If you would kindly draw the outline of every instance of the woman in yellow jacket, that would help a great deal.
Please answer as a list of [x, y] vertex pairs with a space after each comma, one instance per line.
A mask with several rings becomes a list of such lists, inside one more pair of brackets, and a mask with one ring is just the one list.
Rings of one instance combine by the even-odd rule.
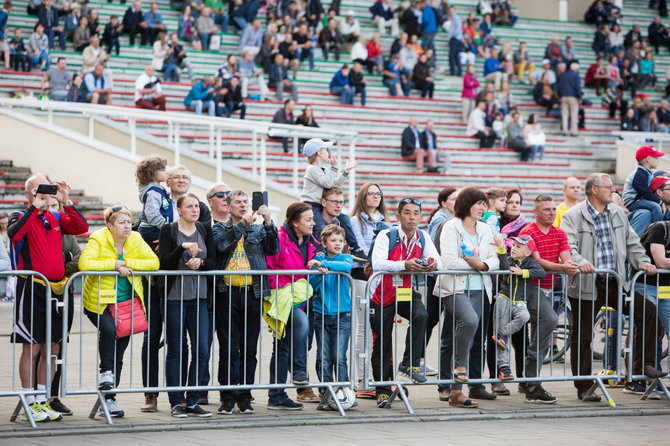
[[[119, 303], [138, 297], [144, 309], [142, 280], [140, 276], [132, 276], [133, 271], [150, 271], [159, 269], [159, 261], [156, 255], [139, 234], [131, 230], [132, 224], [130, 212], [124, 206], [113, 206], [105, 210], [104, 215], [106, 227], [93, 233], [80, 256], [79, 267], [80, 271], [118, 271], [120, 277], [110, 276], [86, 276], [83, 288], [83, 300], [84, 310], [89, 319], [99, 330], [100, 377], [99, 390], [111, 390], [119, 383], [123, 357], [131, 336], [116, 339], [116, 325], [113, 316], [107, 309], [107, 299], [113, 299]], [[115, 395], [107, 392], [106, 401], [111, 417], [122, 417], [124, 413], [115, 402]], [[101, 290], [105, 297], [100, 300]]]

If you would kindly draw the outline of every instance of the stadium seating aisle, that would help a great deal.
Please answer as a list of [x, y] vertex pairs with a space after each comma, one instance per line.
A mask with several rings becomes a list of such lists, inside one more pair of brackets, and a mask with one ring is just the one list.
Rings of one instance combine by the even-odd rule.
[[[559, 197], [563, 177], [571, 174], [582, 177], [595, 170], [613, 171], [615, 158], [614, 139], [609, 133], [619, 128], [619, 120], [610, 119], [591, 88], [584, 91], [594, 105], [586, 108], [586, 129], [576, 138], [562, 136], [556, 119], [548, 117], [540, 118], [548, 138], [544, 161], [530, 164], [519, 163], [517, 154], [510, 149], [478, 149], [475, 139], [465, 137], [465, 127], [460, 121], [461, 78], [447, 76], [448, 63], [446, 33], [440, 32], [436, 40], [438, 73], [436, 81], [435, 100], [422, 100], [415, 89], [411, 98], [391, 98], [378, 75], [369, 76], [368, 107], [339, 105], [339, 99], [328, 93], [328, 83], [343, 61], [349, 61], [349, 52], [342, 52], [342, 62], [317, 60], [315, 70], [309, 70], [305, 62], [296, 79], [300, 95], [296, 117], [306, 104], [313, 104], [316, 119], [320, 126], [359, 131], [356, 156], [362, 160], [356, 176], [357, 184], [372, 180], [382, 183], [387, 196], [395, 197], [408, 192], [427, 200], [427, 208], [431, 208], [438, 189], [444, 186], [476, 185], [484, 188], [499, 185], [518, 185], [530, 195], [544, 192]], [[514, 28], [496, 27], [495, 33], [499, 40], [510, 40], [514, 49], [521, 40], [527, 41], [531, 57], [537, 64], [551, 36], [572, 36], [582, 68], [582, 77], [594, 58], [591, 44], [594, 28], [584, 23], [520, 19]], [[413, 163], [404, 162], [399, 157], [400, 134], [412, 114], [418, 117], [421, 129], [428, 118], [434, 120], [441, 155], [449, 154], [450, 165], [447, 173], [415, 175]], [[129, 47], [127, 37], [123, 36], [120, 56], [112, 56], [109, 66], [114, 74], [113, 104], [133, 107], [134, 80], [151, 60], [151, 47]], [[197, 76], [214, 74], [229, 52], [237, 53], [237, 34], [222, 35], [222, 50], [197, 52], [187, 47], [188, 55]], [[268, 171], [271, 178], [281, 183], [291, 184], [292, 160], [282, 153], [280, 142], [271, 141], [268, 145]], [[29, 74], [1, 71], [0, 90], [6, 93], [21, 90], [39, 93], [40, 74], [35, 70]], [[230, 134], [228, 143], [224, 144], [224, 157], [241, 169], [251, 169], [251, 139]], [[624, 34], [635, 21], [645, 30], [654, 15], [641, 0], [625, 0]], [[512, 81], [511, 89], [521, 112], [526, 117], [531, 113], [544, 114], [544, 109], [534, 104], [529, 86]], [[248, 100], [247, 119], [269, 121], [280, 105], [272, 94], [268, 102]], [[190, 87], [190, 83], [163, 83], [168, 110], [185, 111], [183, 100]], [[341, 10], [353, 9], [362, 26], [363, 33], [369, 35], [375, 32], [368, 11], [370, 0], [348, 0]], [[7, 28], [20, 27], [28, 31], [35, 24], [35, 18], [25, 13], [26, 0], [16, 0]], [[180, 137], [187, 148], [196, 151], [209, 151], [208, 135], [201, 131], [184, 131]], [[112, 13], [121, 16], [127, 6], [103, 1], [91, 1], [88, 6], [97, 8], [104, 24]], [[170, 31], [175, 30], [179, 13], [170, 9], [168, 0], [158, 0], [159, 7]], [[52, 51], [52, 62], [59, 56], [67, 56], [69, 70], [77, 70], [81, 63], [81, 54], [72, 52], [69, 42], [68, 51]], [[167, 140], [166, 127], [160, 123], [138, 123], [139, 131]], [[453, 3], [462, 18], [475, 9], [476, 0], [459, 0]], [[657, 73], [662, 73], [670, 64], [670, 58], [664, 54], [657, 57]], [[393, 38], [386, 36], [381, 39], [384, 54], [388, 54]], [[646, 91], [656, 102], [662, 95], [662, 89]], [[477, 75], [481, 80], [483, 61], [477, 60]], [[665, 79], [658, 79], [662, 88]], [[5, 203], [3, 207], [15, 207]]]

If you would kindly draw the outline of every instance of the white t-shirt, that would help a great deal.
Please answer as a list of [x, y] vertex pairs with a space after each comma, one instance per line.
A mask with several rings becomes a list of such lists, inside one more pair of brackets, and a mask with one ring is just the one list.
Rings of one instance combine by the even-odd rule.
[[153, 83], [158, 81], [157, 77], [153, 74], [150, 78], [144, 71], [137, 79], [135, 85], [134, 102], [142, 98], [149, 100], [151, 100], [152, 96], [153, 95], [161, 92], [161, 84], [159, 83], [156, 84], [156, 89], [155, 93], [147, 94], [143, 95], [138, 91], [147, 87], [145, 86], [151, 82]]

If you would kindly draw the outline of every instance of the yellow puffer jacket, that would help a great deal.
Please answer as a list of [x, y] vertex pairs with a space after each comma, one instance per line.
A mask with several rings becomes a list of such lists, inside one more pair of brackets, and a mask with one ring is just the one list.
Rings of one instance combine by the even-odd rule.
[[[88, 242], [80, 256], [79, 265], [80, 271], [114, 271], [115, 263], [118, 258], [111, 233], [106, 227], [91, 234]], [[159, 261], [156, 255], [137, 232], [131, 232], [124, 245], [124, 258], [127, 267], [135, 271], [153, 271], [159, 269]], [[99, 282], [97, 276], [87, 276], [84, 281], [83, 292], [83, 302], [85, 309], [91, 312], [102, 314], [107, 305], [103, 304], [98, 305], [98, 286]], [[100, 287], [104, 290], [115, 290], [116, 276], [101, 276], [100, 281]], [[141, 298], [144, 307], [142, 282], [140, 276], [135, 276], [133, 286], [135, 294]], [[119, 277], [118, 280], [131, 280], [131, 277], [124, 278]]]

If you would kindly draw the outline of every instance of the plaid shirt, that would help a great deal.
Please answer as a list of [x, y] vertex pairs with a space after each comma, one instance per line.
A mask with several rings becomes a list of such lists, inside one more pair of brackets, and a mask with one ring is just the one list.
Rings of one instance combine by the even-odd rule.
[[594, 223], [597, 254], [597, 262], [595, 266], [598, 269], [606, 269], [615, 270], [614, 250], [610, 230], [610, 210], [606, 207], [604, 212], [600, 213], [586, 200], [587, 209]]

